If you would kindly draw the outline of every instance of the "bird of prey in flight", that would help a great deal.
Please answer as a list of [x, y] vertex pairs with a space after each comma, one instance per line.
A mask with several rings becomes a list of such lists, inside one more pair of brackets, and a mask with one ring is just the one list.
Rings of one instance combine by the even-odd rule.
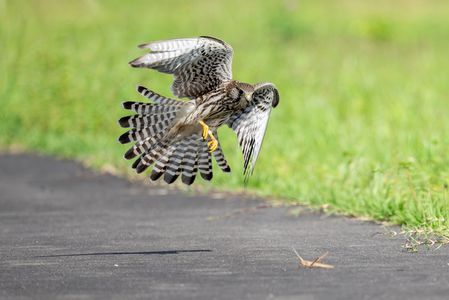
[[206, 180], [212, 180], [212, 154], [221, 169], [225, 172], [230, 172], [230, 168], [224, 156], [217, 134], [217, 129], [226, 123], [237, 135], [243, 153], [245, 181], [251, 175], [260, 151], [271, 109], [279, 104], [279, 94], [274, 84], [268, 83], [248, 84], [232, 79], [232, 62], [233, 48], [223, 41], [212, 37], [202, 36], [194, 38], [184, 38], [152, 42], [140, 45], [141, 49], [149, 49], [150, 52], [130, 62], [130, 66], [153, 69], [163, 73], [173, 74], [174, 81], [171, 87], [174, 95], [179, 98], [189, 98], [187, 101], [168, 98], [141, 86], [137, 86], [137, 92], [152, 102], [143, 102], [127, 101], [122, 104], [124, 108], [135, 112], [136, 114], [123, 117], [118, 121], [121, 126], [130, 129], [119, 137], [119, 142], [124, 143], [134, 142], [133, 146], [123, 155], [128, 160], [137, 157], [132, 166], [138, 174], [152, 166], [151, 179], [156, 180], [162, 176], [167, 183], [172, 183], [181, 175], [182, 182], [189, 185], [193, 183], [198, 172]]

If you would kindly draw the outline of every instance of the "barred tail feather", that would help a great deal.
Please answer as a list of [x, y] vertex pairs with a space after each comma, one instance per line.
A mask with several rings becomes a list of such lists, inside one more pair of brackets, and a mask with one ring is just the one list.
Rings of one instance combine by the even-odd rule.
[[137, 92], [141, 94], [143, 96], [151, 100], [155, 103], [162, 105], [179, 106], [184, 106], [186, 102], [173, 99], [162, 96], [142, 86], [137, 86]]
[[170, 123], [164, 122], [163, 122], [141, 129], [132, 129], [122, 134], [118, 139], [119, 142], [123, 144], [128, 143], [132, 141], [141, 141], [150, 138], [159, 134], [162, 132], [165, 132], [168, 127]]
[[182, 182], [189, 185], [194, 182], [198, 168], [197, 167], [197, 159], [199, 148], [199, 142], [202, 138], [198, 135], [192, 135], [170, 146], [163, 156], [161, 156], [154, 166], [150, 178], [152, 180], [156, 180], [163, 176], [164, 181], [169, 184], [173, 183], [182, 173]]
[[[151, 174], [150, 177], [151, 180], [157, 180], [161, 175], [165, 173], [164, 179], [167, 183], [171, 183], [175, 181], [177, 177], [176, 175], [176, 171], [175, 170], [167, 169], [167, 165], [172, 162], [172, 160], [174, 156], [174, 152], [178, 150], [179, 148], [180, 142], [178, 142], [170, 146], [163, 156], [156, 162]], [[171, 174], [171, 177], [167, 176]]]
[[195, 136], [189, 143], [185, 149], [185, 152], [182, 161], [182, 182], [187, 185], [191, 185], [195, 180], [198, 169], [198, 157], [200, 138]]
[[165, 113], [155, 114], [141, 115], [137, 114], [137, 115], [126, 116], [119, 119], [119, 123], [121, 127], [126, 128], [144, 128], [152, 126], [162, 123], [164, 123], [167, 127], [176, 116], [176, 112], [167, 112]]
[[164, 174], [164, 179], [167, 183], [171, 183], [175, 181], [179, 174], [178, 168], [181, 161], [181, 158], [183, 154], [182, 151], [184, 141], [179, 141], [172, 145], [162, 158], [158, 160], [153, 168], [150, 178], [152, 181], [159, 179]]
[[[218, 147], [217, 148], [213, 153], [213, 154], [218, 166], [222, 169], [223, 172], [231, 172], [231, 169], [226, 160], [222, 149], [220, 143], [218, 143]], [[218, 141], [218, 136], [217, 132], [214, 132], [214, 137], [215, 135]]]
[[[165, 104], [161, 104], [149, 103], [133, 101], [126, 101], [122, 103], [123, 108], [129, 110], [135, 111], [137, 113], [142, 115], [151, 114], [159, 114], [166, 113], [175, 112], [181, 108], [181, 105]], [[176, 102], [184, 103], [185, 102], [179, 101]]]
[[201, 141], [200, 144], [200, 149], [198, 165], [199, 171], [202, 178], [209, 181], [211, 180], [213, 176], [212, 169], [212, 165], [211, 154], [209, 151], [208, 146], [206, 141]]
[[169, 144], [163, 142], [159, 142], [156, 146], [140, 156], [140, 161], [135, 168], [137, 173], [141, 173], [143, 172], [154, 163], [160, 159], [164, 157], [165, 152], [166, 152], [170, 145], [167, 145]]
[[195, 138], [194, 137], [190, 137], [185, 139], [178, 143], [175, 151], [170, 157], [169, 162], [166, 168], [164, 176], [164, 181], [169, 184], [173, 182], [178, 178], [182, 171], [183, 165], [183, 161], [184, 157], [189, 151], [189, 147], [190, 143], [192, 143]]
[[128, 101], [123, 103], [124, 109], [134, 110], [137, 114], [135, 115], [122, 117], [119, 121], [120, 126], [131, 129], [120, 136], [118, 140], [123, 144], [133, 141], [141, 141], [166, 131], [170, 126], [172, 122], [176, 117], [177, 113], [186, 103], [185, 102], [167, 98], [157, 94], [143, 87], [138, 87], [138, 92], [156, 103], [148, 103]]
[[[155, 103], [150, 103], [127, 101], [123, 103], [123, 108], [135, 111], [136, 115], [122, 117], [119, 121], [120, 126], [131, 129], [121, 135], [118, 139], [120, 143], [125, 144], [133, 141], [137, 143], [125, 153], [125, 158], [130, 159], [150, 151], [165, 134], [169, 129], [178, 112], [187, 102], [167, 98], [147, 89], [139, 85], [136, 90], [145, 97], [153, 101]], [[136, 161], [132, 166], [137, 169], [139, 162]]]
[[151, 149], [157, 144], [159, 140], [161, 140], [164, 134], [164, 132], [160, 132], [152, 137], [150, 137], [137, 141], [135, 145], [134, 145], [125, 153], [124, 158], [127, 159], [131, 159], [139, 155], [147, 152]]

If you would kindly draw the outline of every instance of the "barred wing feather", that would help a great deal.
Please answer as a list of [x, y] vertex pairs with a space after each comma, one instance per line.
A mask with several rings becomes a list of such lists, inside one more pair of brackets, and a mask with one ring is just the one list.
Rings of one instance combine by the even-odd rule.
[[275, 86], [270, 83], [263, 83], [255, 86], [251, 104], [243, 110], [232, 115], [228, 125], [236, 132], [240, 146], [242, 149], [244, 161], [244, 169], [245, 181], [252, 174], [261, 148], [271, 110], [271, 108], [276, 106], [279, 101], [279, 95]]
[[213, 90], [219, 85], [224, 82], [232, 79], [232, 59], [233, 51], [231, 46], [218, 39], [204, 36], [205, 37], [176, 39], [148, 43], [138, 46], [144, 49], [149, 49], [151, 52], [140, 57], [130, 62], [131, 66], [136, 67], [143, 67], [158, 70], [156, 71], [174, 75], [174, 81], [172, 86], [172, 90], [175, 96], [182, 97], [187, 97], [193, 99]]

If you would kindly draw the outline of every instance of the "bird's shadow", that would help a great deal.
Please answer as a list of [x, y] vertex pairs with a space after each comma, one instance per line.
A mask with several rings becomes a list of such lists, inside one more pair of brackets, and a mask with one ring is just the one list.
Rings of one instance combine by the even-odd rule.
[[185, 253], [194, 253], [209, 252], [213, 251], [209, 249], [186, 249], [184, 250], [172, 250], [150, 251], [127, 252], [103, 252], [81, 253], [61, 254], [49, 255], [39, 256], [35, 256], [35, 258], [46, 258], [67, 257], [90, 256], [96, 256], [119, 255], [169, 255]]

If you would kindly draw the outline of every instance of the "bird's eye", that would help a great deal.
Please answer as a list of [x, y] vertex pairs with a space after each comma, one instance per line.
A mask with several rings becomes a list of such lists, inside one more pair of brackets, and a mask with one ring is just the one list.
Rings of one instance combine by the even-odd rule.
[[230, 92], [230, 94], [229, 94], [231, 98], [235, 99], [239, 99], [241, 96], [243, 92], [239, 89], [237, 88], [233, 88]]

